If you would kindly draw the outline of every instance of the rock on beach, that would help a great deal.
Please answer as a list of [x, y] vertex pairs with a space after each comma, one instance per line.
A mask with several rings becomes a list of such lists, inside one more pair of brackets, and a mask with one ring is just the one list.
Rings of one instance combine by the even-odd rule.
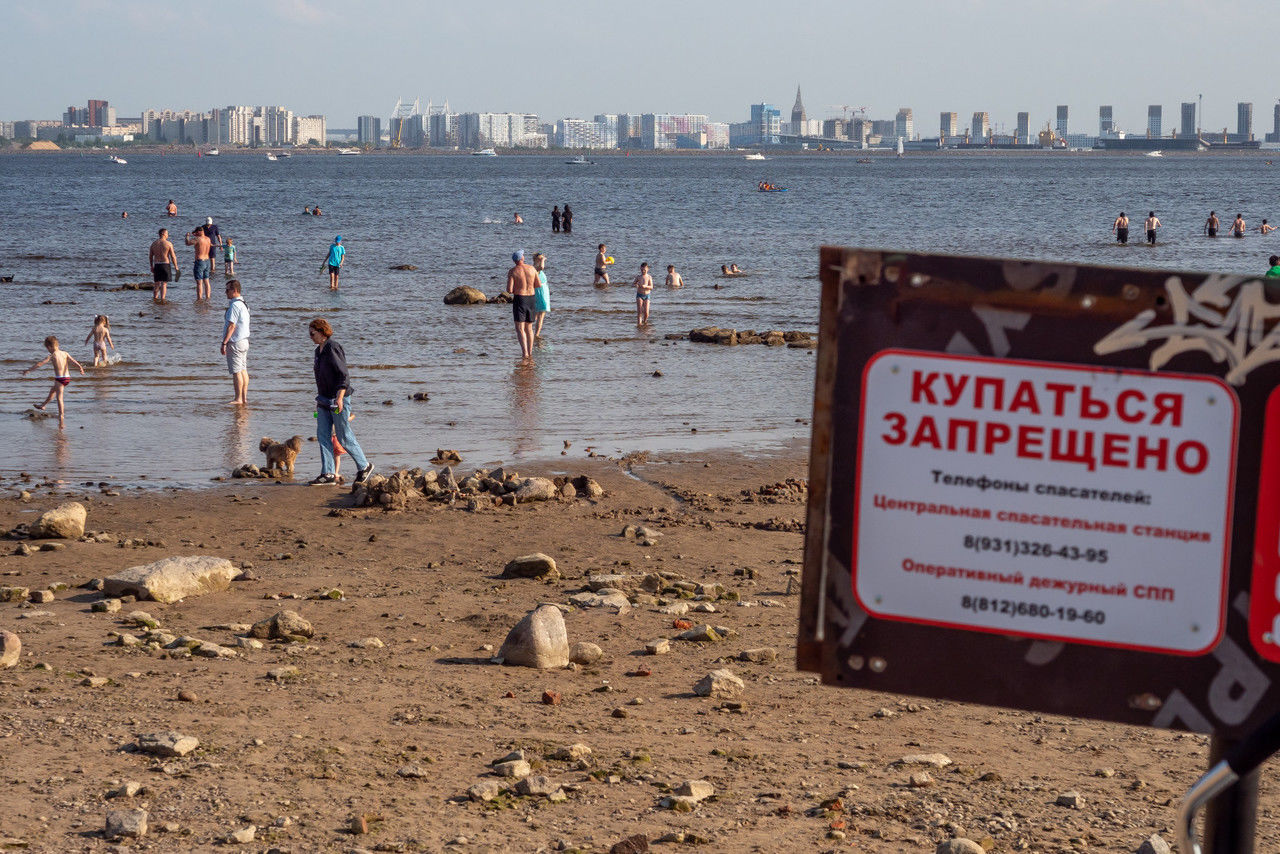
[[103, 596], [110, 597], [132, 595], [141, 600], [146, 599], [168, 603], [195, 596], [226, 590], [241, 571], [227, 559], [213, 556], [185, 556], [164, 559], [150, 564], [131, 567], [104, 579]]
[[29, 533], [32, 539], [77, 539], [84, 536], [87, 511], [84, 505], [78, 502], [67, 502], [42, 514], [30, 528]]
[[555, 605], [542, 605], [529, 613], [510, 631], [499, 652], [497, 657], [503, 664], [545, 669], [566, 667], [569, 663], [569, 647], [566, 629], [561, 611]]
[[460, 305], [483, 304], [488, 301], [483, 292], [475, 288], [467, 286], [458, 286], [449, 291], [445, 296], [443, 302], [448, 305]]
[[0, 631], [0, 669], [7, 669], [15, 666], [20, 660], [22, 644], [18, 635], [8, 631]]

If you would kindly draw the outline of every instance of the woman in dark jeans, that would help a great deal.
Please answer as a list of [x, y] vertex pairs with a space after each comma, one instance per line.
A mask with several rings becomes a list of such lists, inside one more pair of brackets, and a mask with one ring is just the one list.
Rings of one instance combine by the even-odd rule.
[[359, 468], [353, 483], [359, 484], [365, 481], [375, 467], [365, 456], [350, 427], [351, 414], [348, 399], [350, 392], [349, 375], [342, 346], [331, 338], [333, 330], [324, 318], [316, 318], [309, 323], [309, 335], [316, 346], [313, 366], [317, 389], [317, 439], [320, 446], [323, 472], [310, 483], [313, 485], [336, 484], [335, 459], [332, 442], [335, 437]]

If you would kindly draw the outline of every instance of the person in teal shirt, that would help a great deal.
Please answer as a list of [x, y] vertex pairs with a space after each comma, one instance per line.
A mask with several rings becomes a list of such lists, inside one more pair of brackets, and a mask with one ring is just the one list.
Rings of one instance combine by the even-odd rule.
[[330, 291], [336, 291], [339, 287], [339, 272], [345, 256], [345, 247], [341, 244], [343, 239], [340, 235], [335, 237], [333, 242], [329, 248], [326, 262], [330, 279]]

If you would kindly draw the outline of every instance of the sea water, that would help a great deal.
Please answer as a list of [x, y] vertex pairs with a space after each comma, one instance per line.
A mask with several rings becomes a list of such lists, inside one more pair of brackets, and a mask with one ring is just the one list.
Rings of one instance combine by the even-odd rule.
[[[1205, 240], [1200, 227], [1212, 208], [1227, 225], [1238, 211], [1254, 226], [1268, 216], [1278, 175], [1262, 155], [1147, 158], [1140, 155], [984, 154], [855, 157], [806, 155], [745, 162], [739, 155], [599, 156], [591, 166], [569, 166], [563, 156], [299, 156], [271, 162], [261, 155], [130, 154], [122, 167], [101, 153], [0, 156], [0, 275], [14, 278], [0, 287], [0, 413], [1, 477], [24, 471], [76, 480], [193, 485], [260, 458], [258, 440], [315, 433], [310, 318], [327, 317], [352, 366], [354, 431], [379, 468], [425, 464], [437, 448], [457, 449], [469, 465], [557, 458], [569, 440], [565, 469], [590, 448], [605, 455], [640, 450], [768, 449], [806, 438], [812, 405], [813, 351], [759, 346], [722, 347], [665, 339], [699, 326], [817, 332], [819, 245], [832, 244], [1237, 273], [1262, 273], [1280, 237]], [[196, 305], [185, 233], [208, 217], [237, 245], [236, 271], [252, 314], [250, 408], [227, 407], [233, 391], [219, 346], [225, 305], [222, 262], [212, 280], [213, 303]], [[445, 306], [442, 297], [459, 284], [497, 294], [517, 248], [547, 253], [552, 305], [532, 367], [522, 366], [507, 305]], [[41, 340], [53, 333], [78, 360], [92, 364], [85, 336], [101, 313], [108, 314], [121, 362], [72, 376], [63, 431], [54, 419], [26, 417], [49, 388], [51, 372], [18, 373], [45, 355]], [[184, 274], [164, 306], [152, 305], [150, 291], [115, 290], [125, 283], [150, 282], [146, 252], [159, 227], [169, 227]], [[637, 331], [631, 280], [646, 260], [656, 281], [650, 327]], [[340, 233], [348, 252], [338, 293], [321, 270], [330, 241]], [[600, 241], [614, 258], [611, 288], [592, 287], [592, 261]], [[551, 233], [550, 208], [568, 203], [575, 212], [572, 235]], [[1165, 223], [1156, 248], [1142, 246], [1142, 221], [1150, 209]], [[1115, 246], [1109, 225], [1121, 209], [1132, 218], [1130, 246]], [[309, 442], [299, 460], [300, 475], [319, 472], [318, 454]], [[685, 277], [683, 291], [662, 287], [668, 262]], [[733, 262], [751, 275], [725, 280], [718, 271]], [[790, 188], [787, 193], [757, 193], [761, 180]], [[179, 206], [176, 219], [162, 214], [169, 198]]]

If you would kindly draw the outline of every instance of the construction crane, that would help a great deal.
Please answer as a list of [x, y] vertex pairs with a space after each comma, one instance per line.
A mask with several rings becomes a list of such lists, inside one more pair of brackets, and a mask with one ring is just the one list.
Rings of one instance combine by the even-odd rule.
[[397, 149], [401, 147], [401, 135], [404, 124], [411, 117], [420, 114], [420, 99], [415, 99], [411, 105], [405, 104], [403, 99], [398, 98], [392, 113], [391, 121], [394, 126], [394, 132], [390, 144], [392, 149]]

